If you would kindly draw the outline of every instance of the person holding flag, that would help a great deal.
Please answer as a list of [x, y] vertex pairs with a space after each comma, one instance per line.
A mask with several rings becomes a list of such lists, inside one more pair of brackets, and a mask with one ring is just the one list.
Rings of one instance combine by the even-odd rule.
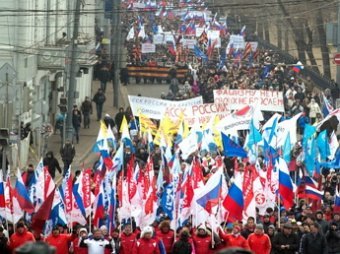
[[62, 234], [60, 231], [59, 226], [55, 226], [52, 231], [52, 232], [45, 240], [46, 243], [56, 248], [56, 254], [62, 254], [69, 253], [69, 246], [70, 244], [76, 237], [75, 233], [71, 234]]

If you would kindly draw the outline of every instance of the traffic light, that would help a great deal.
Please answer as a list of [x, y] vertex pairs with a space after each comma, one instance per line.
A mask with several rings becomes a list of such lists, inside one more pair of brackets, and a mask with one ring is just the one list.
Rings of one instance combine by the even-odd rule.
[[61, 97], [60, 100], [60, 102], [58, 106], [60, 108], [60, 112], [63, 113], [67, 113], [67, 101], [66, 97]]
[[7, 128], [1, 128], [0, 131], [0, 144], [1, 146], [5, 146], [9, 145], [9, 129]]

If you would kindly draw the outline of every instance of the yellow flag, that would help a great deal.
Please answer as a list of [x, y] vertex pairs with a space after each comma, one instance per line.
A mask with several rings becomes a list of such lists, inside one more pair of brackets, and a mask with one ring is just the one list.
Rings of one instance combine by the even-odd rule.
[[123, 131], [127, 129], [128, 131], [128, 125], [127, 120], [124, 114], [123, 118], [120, 128], [119, 132], [122, 133], [123, 133]]

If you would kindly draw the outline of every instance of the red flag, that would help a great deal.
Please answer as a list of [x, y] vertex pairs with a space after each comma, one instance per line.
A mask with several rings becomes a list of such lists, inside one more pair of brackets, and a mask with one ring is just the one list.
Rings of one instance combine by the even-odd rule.
[[32, 219], [32, 223], [31, 227], [37, 232], [41, 233], [43, 229], [45, 222], [49, 219], [50, 213], [53, 203], [55, 192], [55, 187], [51, 193], [50, 193], [42, 204], [38, 211], [33, 215]]
[[204, 185], [204, 181], [202, 169], [200, 164], [197, 159], [198, 158], [195, 158], [192, 163], [192, 173], [193, 189], [196, 189]]
[[137, 191], [137, 187], [136, 183], [133, 178], [134, 170], [134, 164], [135, 160], [134, 156], [132, 156], [127, 166], [127, 179], [128, 189], [129, 199], [130, 203], [132, 198], [133, 198]]

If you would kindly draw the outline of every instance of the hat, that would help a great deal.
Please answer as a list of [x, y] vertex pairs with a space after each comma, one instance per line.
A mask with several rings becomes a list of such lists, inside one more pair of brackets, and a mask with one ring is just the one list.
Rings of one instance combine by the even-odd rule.
[[83, 232], [87, 233], [87, 229], [85, 228], [80, 228], [79, 230], [79, 234], [81, 234]]
[[284, 228], [288, 229], [292, 229], [293, 228], [291, 223], [287, 222], [289, 223], [285, 223], [283, 227]]
[[198, 230], [202, 230], [206, 231], [206, 229], [205, 225], [201, 224], [197, 229]]
[[59, 231], [59, 226], [57, 225], [53, 227], [52, 231], [57, 230]]
[[275, 226], [273, 225], [269, 225], [268, 229], [272, 229], [275, 230]]
[[107, 231], [108, 230], [107, 226], [103, 225], [100, 227], [100, 230], [103, 230], [101, 231], [106, 230]]
[[259, 229], [263, 230], [263, 224], [259, 224], [261, 223], [255, 225], [257, 226], [254, 228]]
[[141, 233], [141, 238], [144, 237], [145, 234], [153, 234], [153, 228], [151, 226], [147, 226], [145, 227], [144, 227]]

